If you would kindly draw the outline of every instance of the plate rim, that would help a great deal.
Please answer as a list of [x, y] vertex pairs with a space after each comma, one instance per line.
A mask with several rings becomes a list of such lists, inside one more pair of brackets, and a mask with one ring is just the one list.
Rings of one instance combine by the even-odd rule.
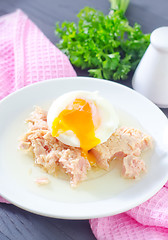
[[[119, 211], [114, 211], [102, 214], [94, 214], [94, 216], [88, 216], [87, 214], [82, 216], [79, 214], [77, 214], [73, 216], [69, 216], [65, 214], [58, 215], [54, 213], [48, 215], [45, 211], [43, 212], [33, 209], [33, 211], [30, 207], [26, 208], [23, 203], [23, 205], [16, 202], [11, 199], [8, 199], [8, 195], [7, 197], [0, 189], [0, 193], [2, 197], [3, 197], [15, 205], [23, 209], [36, 214], [44, 216], [57, 218], [68, 219], [86, 219], [90, 218], [103, 217], [111, 215], [120, 214], [118, 213], [124, 212], [144, 202], [151, 197], [157, 193], [166, 182], [168, 178], [168, 172], [167, 174], [157, 187], [155, 187], [155, 191], [153, 191], [153, 195], [149, 194], [150, 196], [142, 201], [143, 200], [139, 200], [139, 203], [138, 201], [134, 204], [131, 203], [131, 206], [126, 207]], [[108, 80], [93, 78], [79, 76], [81, 77], [66, 77], [49, 79], [44, 81], [37, 82], [24, 87], [12, 93], [0, 100], [0, 107], [6, 101], [10, 101], [10, 97], [11, 98], [20, 92], [25, 91], [25, 89], [30, 89], [37, 85], [37, 87], [40, 85], [46, 84], [49, 82], [67, 80], [81, 79], [82, 80], [86, 79], [88, 80], [101, 81], [99, 82], [105, 81], [106, 83], [119, 86], [124, 89], [126, 88], [127, 91], [133, 92], [138, 95], [158, 110], [159, 110], [162, 115], [163, 118], [164, 116], [166, 121], [167, 119], [166, 115], [157, 107], [157, 106], [144, 96], [137, 92], [133, 89], [129, 87], [116, 82], [112, 82]], [[87, 205], [92, 203], [93, 202], [89, 203], [83, 203], [77, 204], [79, 203], [74, 203], [74, 205]], [[107, 200], [102, 200], [104, 201], [100, 201], [100, 202], [104, 202]], [[99, 204], [99, 201], [95, 202]], [[68, 204], [66, 203], [65, 203], [63, 204]]]

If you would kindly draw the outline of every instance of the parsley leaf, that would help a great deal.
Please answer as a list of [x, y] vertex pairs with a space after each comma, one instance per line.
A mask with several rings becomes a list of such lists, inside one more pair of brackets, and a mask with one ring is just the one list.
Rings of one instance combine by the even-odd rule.
[[72, 64], [83, 69], [89, 69], [88, 71], [90, 75], [98, 78], [102, 78], [114, 80], [126, 79], [130, 71], [135, 69], [147, 48], [150, 42], [150, 34], [143, 34], [139, 24], [135, 23], [133, 27], [129, 25], [128, 21], [124, 14], [128, 6], [129, 0], [109, 0], [113, 5], [113, 9], [108, 15], [104, 15], [102, 12], [89, 7], [86, 7], [79, 12], [78, 17], [79, 19], [78, 24], [71, 22], [63, 22], [61, 26], [57, 22], [56, 27], [56, 33], [61, 40], [57, 45], [68, 57]]

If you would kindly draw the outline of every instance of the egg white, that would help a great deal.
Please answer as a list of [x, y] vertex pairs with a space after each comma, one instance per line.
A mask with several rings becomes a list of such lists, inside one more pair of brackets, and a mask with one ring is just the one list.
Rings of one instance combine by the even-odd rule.
[[[52, 125], [55, 118], [58, 117], [61, 112], [72, 102], [77, 98], [82, 98], [86, 100], [94, 101], [98, 109], [101, 120], [101, 122], [100, 126], [96, 129], [95, 134], [95, 135], [99, 140], [100, 138], [101, 143], [105, 142], [117, 128], [119, 124], [119, 120], [117, 115], [113, 107], [107, 100], [102, 97], [98, 95], [98, 92], [78, 91], [72, 91], [74, 92], [69, 92], [60, 96], [54, 101], [49, 109], [47, 117], [47, 121], [49, 129], [52, 131]], [[69, 130], [58, 136], [57, 139], [64, 143], [65, 144], [75, 147], [80, 147], [80, 142], [78, 138], [76, 136], [73, 131]]]

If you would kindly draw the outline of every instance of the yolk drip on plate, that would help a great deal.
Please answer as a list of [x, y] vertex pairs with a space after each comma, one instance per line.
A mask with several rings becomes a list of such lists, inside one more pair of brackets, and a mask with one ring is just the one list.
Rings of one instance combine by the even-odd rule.
[[73, 131], [73, 132], [79, 140], [80, 142], [80, 146], [82, 150], [82, 155], [89, 160], [90, 164], [94, 166], [95, 160], [94, 156], [88, 151], [100, 143], [100, 139], [98, 139], [95, 135], [95, 130], [99, 127], [100, 123], [100, 118], [97, 107], [96, 106], [94, 102], [89, 102], [84, 99], [78, 98], [77, 98], [62, 111], [59, 115], [59, 116], [54, 119], [52, 126], [52, 136], [57, 137], [59, 136], [59, 134], [63, 133], [69, 130]]

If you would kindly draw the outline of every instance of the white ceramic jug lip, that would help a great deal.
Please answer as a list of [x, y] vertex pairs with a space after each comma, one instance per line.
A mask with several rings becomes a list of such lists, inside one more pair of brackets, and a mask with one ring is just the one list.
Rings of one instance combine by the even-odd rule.
[[151, 35], [150, 40], [152, 45], [159, 50], [168, 52], [168, 26], [162, 26], [164, 27], [160, 27], [154, 30]]

